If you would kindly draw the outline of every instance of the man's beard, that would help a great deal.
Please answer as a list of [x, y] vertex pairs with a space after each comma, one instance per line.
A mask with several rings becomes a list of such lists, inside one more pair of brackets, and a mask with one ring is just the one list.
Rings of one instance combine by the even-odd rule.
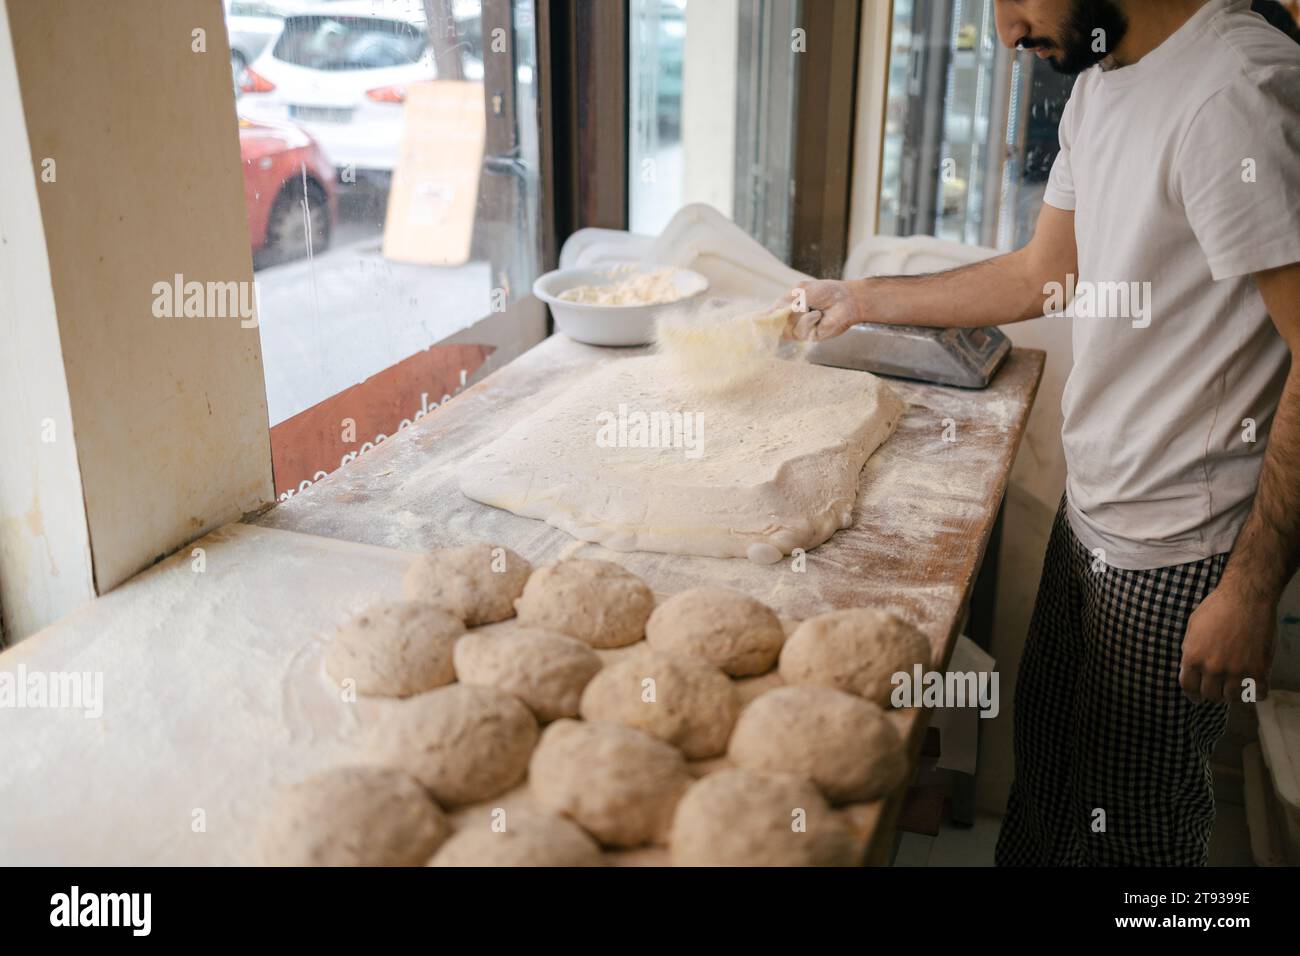
[[[1065, 75], [1075, 75], [1095, 65], [1108, 57], [1120, 43], [1127, 32], [1128, 20], [1116, 0], [1074, 0], [1070, 13], [1062, 27], [1060, 36], [1055, 42], [1041, 37], [1028, 37], [1020, 44], [1023, 49], [1054, 47], [1062, 52], [1046, 58], [1054, 70]], [[1100, 44], [1095, 36], [1097, 29], [1102, 31]]]

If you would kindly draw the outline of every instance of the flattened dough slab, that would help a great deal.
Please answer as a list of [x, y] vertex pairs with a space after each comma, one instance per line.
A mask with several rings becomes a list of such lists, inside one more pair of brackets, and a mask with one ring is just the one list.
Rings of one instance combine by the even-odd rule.
[[[812, 549], [851, 523], [859, 473], [869, 456], [894, 432], [906, 406], [883, 381], [867, 373], [775, 359], [758, 386], [720, 394], [701, 393], [687, 387], [653, 354], [604, 365], [466, 459], [458, 471], [459, 488], [468, 498], [551, 524], [578, 538], [619, 551], [648, 551], [775, 561], [795, 548]], [[662, 421], [702, 423], [698, 453], [660, 438], [657, 447], [626, 447], [635, 438], [638, 412]], [[629, 442], [603, 448], [596, 436], [613, 421], [627, 422]]]

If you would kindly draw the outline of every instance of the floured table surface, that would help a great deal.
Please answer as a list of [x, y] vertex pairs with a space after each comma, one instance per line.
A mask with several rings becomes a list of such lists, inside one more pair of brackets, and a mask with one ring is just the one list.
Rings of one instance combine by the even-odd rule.
[[[572, 555], [613, 560], [642, 577], [656, 593], [669, 594], [704, 583], [726, 585], [761, 599], [785, 618], [801, 619], [834, 609], [870, 605], [892, 609], [928, 635], [936, 664], [946, 664], [958, 635], [965, 606], [1002, 499], [1044, 367], [1044, 352], [1014, 349], [988, 389], [974, 391], [888, 379], [889, 385], [910, 405], [894, 435], [869, 459], [862, 472], [852, 523], [797, 563], [787, 559], [766, 567], [742, 559], [616, 551], [578, 541], [558, 528], [469, 500], [459, 490], [456, 471], [461, 462], [601, 363], [623, 361], [644, 351], [586, 346], [556, 334], [420, 421], [256, 520], [259, 525], [411, 551], [489, 541], [511, 547], [536, 565]], [[911, 715], [905, 729], [912, 752], [918, 754], [928, 715]], [[882, 859], [882, 841], [876, 840], [871, 857]]]
[[706, 582], [733, 587], [766, 602], [781, 614], [796, 620], [843, 607], [878, 604], [894, 609], [930, 636], [940, 661], [950, 652], [958, 617], [995, 518], [1043, 369], [1043, 352], [1015, 349], [988, 389], [972, 391], [886, 379], [893, 390], [910, 405], [895, 433], [866, 463], [851, 526], [807, 554], [802, 572], [786, 560], [767, 567], [742, 560], [644, 552], [621, 553], [580, 541], [545, 523], [471, 501], [458, 490], [457, 471], [462, 462], [600, 363], [620, 361], [643, 352], [586, 346], [556, 334], [347, 466], [254, 520], [258, 525], [412, 551], [487, 541], [508, 545], [536, 565], [568, 556], [597, 557], [617, 562], [643, 578], [657, 592], [670, 594]]
[[[411, 554], [236, 523], [213, 533], [0, 656], [0, 669], [20, 675], [66, 672], [101, 675], [100, 714], [88, 718], [81, 709], [7, 708], [0, 743], [0, 787], [5, 803], [0, 819], [0, 863], [10, 865], [247, 865], [261, 862], [256, 836], [283, 789], [329, 767], [372, 764], [365, 731], [403, 701], [364, 697], [348, 702], [321, 668], [324, 649], [336, 626], [377, 599], [397, 598]], [[532, 802], [526, 784], [491, 800], [454, 811], [455, 827], [489, 823], [496, 808], [512, 811]], [[878, 801], [839, 809], [865, 850], [882, 807]], [[606, 853], [613, 865], [666, 864], [665, 847]], [[781, 681], [774, 673], [736, 682], [744, 703]], [[598, 654], [607, 662], [644, 652], [643, 643]], [[690, 764], [697, 777], [727, 764], [724, 758]], [[203, 549], [201, 565], [190, 552]]]
[[[705, 582], [729, 585], [763, 600], [789, 620], [837, 608], [872, 604], [893, 609], [926, 632], [940, 664], [951, 654], [964, 604], [1000, 502], [1043, 365], [1041, 353], [1015, 350], [989, 390], [974, 392], [897, 382], [892, 385], [911, 405], [896, 433], [866, 464], [852, 526], [807, 555], [806, 567], [653, 553], [617, 553], [575, 541], [559, 529], [467, 500], [456, 487], [456, 464], [598, 362], [620, 361], [636, 352], [598, 349], [555, 336], [331, 477], [248, 525], [233, 525], [213, 533], [1, 655], [0, 668], [13, 673], [81, 672], [102, 678], [102, 715], [92, 720], [73, 709], [6, 708], [0, 743], [0, 863], [219, 864], [253, 860], [252, 840], [273, 799], [283, 787], [325, 767], [366, 760], [359, 735], [373, 713], [401, 702], [367, 699], [345, 706], [319, 666], [324, 644], [337, 625], [372, 601], [397, 596], [409, 552], [479, 541], [503, 542], [537, 564], [575, 553], [614, 560], [638, 574], [661, 596]], [[871, 859], [880, 860], [896, 795], [846, 810]], [[928, 715], [914, 711], [895, 715], [915, 753]], [[662, 849], [612, 854], [616, 863], [664, 862]], [[774, 674], [742, 683], [746, 698], [780, 681]], [[465, 823], [476, 808], [456, 814]]]
[[42, 865], [214, 865], [255, 863], [254, 837], [278, 791], [322, 768], [351, 761], [370, 701], [345, 706], [321, 669], [321, 654], [334, 627], [373, 601], [400, 597], [400, 581], [411, 555], [356, 544], [235, 524], [218, 530], [0, 655], [0, 668], [12, 672], [69, 672], [102, 676], [102, 716], [87, 717], [75, 709], [6, 709], [0, 743], [0, 863]]

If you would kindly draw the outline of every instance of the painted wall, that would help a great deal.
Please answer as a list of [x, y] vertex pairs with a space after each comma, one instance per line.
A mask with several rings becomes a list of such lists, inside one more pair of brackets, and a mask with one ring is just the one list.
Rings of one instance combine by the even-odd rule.
[[0, 363], [0, 635], [14, 640], [54, 621], [93, 596], [90, 544], [83, 510], [81, 480], [73, 434], [71, 407], [62, 365], [60, 340], [38, 198], [39, 170], [33, 167], [22, 109], [6, 8], [0, 3]]
[[[52, 159], [55, 179], [36, 182], [61, 345], [96, 586], [101, 594], [184, 543], [273, 500], [263, 371], [258, 330], [238, 314], [224, 318], [207, 302], [202, 316], [157, 317], [155, 284], [183, 281], [252, 283], [252, 275], [226, 37], [220, 0], [124, 0], [90, 5], [79, 0], [8, 1], [9, 34], [30, 146], [29, 169]], [[59, 371], [48, 346], [33, 373], [57, 378]], [[53, 335], [47, 311], [30, 316], [46, 339]], [[21, 304], [28, 311], [41, 305], [35, 297]], [[4, 151], [17, 148], [6, 134]]]

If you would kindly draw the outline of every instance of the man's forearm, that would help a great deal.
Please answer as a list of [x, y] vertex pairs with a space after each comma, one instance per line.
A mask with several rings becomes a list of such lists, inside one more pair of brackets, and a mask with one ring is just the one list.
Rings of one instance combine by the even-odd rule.
[[979, 327], [1014, 322], [1041, 316], [1047, 296], [1040, 278], [1032, 273], [1025, 255], [1017, 252], [943, 272], [929, 275], [866, 278], [851, 283], [861, 313], [869, 322], [947, 327]]
[[1052, 297], [1063, 305], [1070, 276], [1078, 272], [1073, 212], [1043, 204], [1032, 240], [1017, 251], [942, 273], [921, 276], [877, 277], [851, 281], [815, 280], [799, 283], [792, 301], [797, 315], [791, 333], [796, 338], [826, 338], [842, 333], [855, 324], [865, 322], [942, 327], [978, 327], [1016, 322], [1044, 315], [1044, 304]]
[[1252, 510], [1235, 544], [1220, 586], [1226, 586], [1260, 601], [1276, 603], [1288, 582], [1300, 566], [1300, 365], [1294, 358], [1272, 426]]
[[1077, 247], [1075, 242], [1073, 213], [1043, 205], [1033, 239], [1015, 252], [933, 275], [869, 278], [852, 283], [859, 321], [951, 327], [978, 327], [1023, 321], [1044, 315], [1049, 301], [1054, 299], [1057, 307], [1064, 305], [1071, 276], [1077, 274]]

